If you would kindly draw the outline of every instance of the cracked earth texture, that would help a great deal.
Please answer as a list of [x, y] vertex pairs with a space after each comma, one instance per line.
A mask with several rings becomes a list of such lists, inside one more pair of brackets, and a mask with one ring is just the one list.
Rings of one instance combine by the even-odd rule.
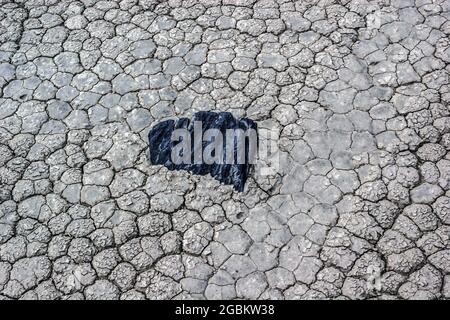
[[[139, 0], [105, 1], [85, 0], [0, 0], [0, 297], [4, 299], [182, 299], [450, 299], [450, 82], [450, 0], [316, 0], [300, 1], [278, 0]], [[172, 116], [188, 116], [200, 110], [226, 111], [280, 128], [280, 172], [271, 176], [250, 178], [243, 194], [208, 177], [200, 177], [149, 165], [146, 135], [152, 124]]]

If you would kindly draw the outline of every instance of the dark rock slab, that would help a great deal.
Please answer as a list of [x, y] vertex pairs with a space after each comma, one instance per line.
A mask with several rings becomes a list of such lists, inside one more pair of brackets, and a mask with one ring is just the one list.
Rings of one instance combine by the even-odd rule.
[[[207, 164], [203, 160], [200, 164], [195, 162], [194, 153], [194, 121], [201, 121], [202, 125], [201, 131], [203, 135], [209, 129], [218, 129], [222, 133], [223, 139], [223, 158], [227, 157], [227, 153], [231, 148], [225, 150], [227, 145], [226, 136], [226, 129], [240, 129], [245, 131], [252, 128], [257, 133], [257, 126], [255, 122], [247, 118], [239, 119], [234, 118], [232, 114], [227, 112], [198, 112], [193, 115], [192, 119], [184, 118], [164, 121], [155, 125], [149, 133], [150, 157], [151, 164], [156, 165], [163, 165], [170, 170], [185, 170], [198, 175], [205, 175], [209, 174], [216, 179], [227, 185], [233, 185], [235, 190], [242, 192], [252, 166], [250, 151], [247, 143], [245, 150], [245, 162], [237, 165], [237, 139], [232, 143], [235, 160], [234, 164], [230, 164], [230, 162]], [[172, 149], [181, 141], [172, 141], [172, 133], [177, 129], [187, 129], [191, 138], [192, 145], [189, 163], [174, 163], [172, 160]], [[203, 150], [211, 141], [201, 141]], [[245, 139], [248, 144], [251, 139]]]

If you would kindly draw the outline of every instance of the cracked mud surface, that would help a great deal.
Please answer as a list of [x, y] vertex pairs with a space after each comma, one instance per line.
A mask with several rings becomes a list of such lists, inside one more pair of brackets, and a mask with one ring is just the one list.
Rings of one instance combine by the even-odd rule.
[[[343, 1], [231, 0], [167, 1], [145, 0], [99, 1], [44, 0], [0, 1], [0, 297], [18, 299], [336, 299], [450, 299], [450, 84], [450, 1], [441, 0]], [[209, 178], [149, 165], [146, 135], [152, 124], [172, 116], [188, 116], [199, 110], [223, 111], [280, 127], [280, 169], [277, 175], [251, 178], [242, 194]]]

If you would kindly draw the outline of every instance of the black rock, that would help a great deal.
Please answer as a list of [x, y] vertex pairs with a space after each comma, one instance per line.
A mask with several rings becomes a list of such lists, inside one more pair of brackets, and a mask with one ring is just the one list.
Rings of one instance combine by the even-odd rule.
[[[163, 165], [170, 170], [186, 170], [194, 174], [201, 175], [210, 175], [225, 184], [233, 185], [235, 190], [242, 192], [243, 190], [256, 154], [257, 142], [257, 126], [255, 122], [249, 119], [235, 119], [231, 113], [225, 112], [198, 112], [193, 115], [192, 120], [187, 118], [182, 118], [174, 120], [167, 120], [157, 124], [149, 131], [150, 159], [151, 164], [156, 165]], [[218, 129], [222, 135], [223, 139], [223, 147], [222, 149], [224, 161], [218, 163], [206, 164], [203, 160], [195, 162], [194, 155], [196, 147], [194, 145], [194, 121], [201, 121], [202, 125], [201, 132], [197, 127], [197, 135], [200, 131], [203, 135], [209, 129]], [[237, 162], [237, 155], [238, 139], [233, 138], [233, 142], [227, 141], [226, 129], [240, 129], [246, 132], [250, 129], [254, 130], [254, 135], [256, 142], [253, 149], [248, 145], [255, 140], [248, 137], [245, 138], [245, 152], [245, 161]], [[173, 162], [172, 155], [173, 148], [177, 146], [176, 155], [183, 139], [173, 141], [172, 134], [176, 129], [185, 129], [187, 138], [185, 142], [188, 143], [189, 136], [192, 143], [191, 149], [186, 150], [191, 153], [183, 159], [190, 159], [181, 163], [178, 161]], [[226, 161], [230, 151], [226, 148], [227, 142], [232, 143], [233, 149], [233, 156], [234, 162]], [[201, 139], [201, 145], [202, 154], [205, 147], [212, 142]], [[216, 151], [211, 153], [216, 156]], [[180, 156], [184, 153], [180, 151]], [[222, 158], [218, 152], [219, 158]]]

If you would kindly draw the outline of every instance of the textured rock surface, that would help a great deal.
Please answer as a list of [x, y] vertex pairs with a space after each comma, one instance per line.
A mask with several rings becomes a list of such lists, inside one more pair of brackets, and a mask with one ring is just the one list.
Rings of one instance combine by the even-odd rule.
[[[109, 1], [79, 0], [0, 0], [0, 298], [27, 299], [237, 299], [327, 299], [441, 299], [450, 297], [449, 259], [450, 211], [450, 43], [449, 0], [350, 0], [344, 1], [232, 0], [131, 0]], [[242, 194], [208, 176], [198, 176], [149, 164], [147, 138], [151, 125], [175, 116], [190, 118], [198, 111], [231, 112], [235, 118], [250, 118], [261, 128], [271, 125], [280, 128], [280, 171], [270, 176], [250, 176]]]

